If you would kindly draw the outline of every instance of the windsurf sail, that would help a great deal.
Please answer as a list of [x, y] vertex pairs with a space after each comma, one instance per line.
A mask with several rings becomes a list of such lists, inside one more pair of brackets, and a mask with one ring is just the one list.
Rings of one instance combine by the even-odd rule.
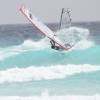
[[64, 8], [62, 8], [61, 15], [60, 19], [59, 30], [66, 28], [69, 28], [71, 25], [71, 20], [72, 22], [71, 16], [71, 12], [69, 8], [67, 8], [67, 10]]
[[26, 6], [21, 6], [20, 9], [21, 12], [32, 24], [34, 26], [39, 30], [41, 31], [39, 32], [41, 32], [51, 40], [55, 41], [55, 42], [58, 46], [64, 50], [68, 50], [70, 48], [66, 47], [65, 43], [64, 43], [56, 36], [55, 36], [54, 32], [50, 29], [44, 24], [36, 17], [33, 15], [32, 14], [27, 8], [24, 7]]
[[68, 7], [67, 9], [63, 8], [62, 8], [60, 20], [59, 29], [56, 33], [59, 39], [64, 43], [66, 44], [64, 45], [68, 48], [72, 48], [76, 43], [74, 42], [72, 32], [70, 31], [71, 27], [71, 20], [72, 22], [71, 15], [71, 11]]

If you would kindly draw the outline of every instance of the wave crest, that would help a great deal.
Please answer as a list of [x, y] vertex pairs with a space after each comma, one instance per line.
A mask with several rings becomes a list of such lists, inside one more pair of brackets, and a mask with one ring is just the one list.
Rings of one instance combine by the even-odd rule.
[[45, 95], [37, 96], [2, 96], [1, 95], [0, 100], [100, 100], [100, 94], [88, 95], [69, 95], [59, 96], [53, 95], [55, 96], [51, 96], [48, 94], [43, 94]]
[[74, 75], [76, 74], [89, 72], [96, 71], [100, 70], [100, 66], [86, 64], [82, 65], [74, 65], [68, 64], [70, 65], [59, 65], [47, 67], [39, 67], [33, 66], [26, 68], [13, 68], [1, 71], [0, 72], [0, 83], [9, 82], [22, 82], [36, 80], [42, 80], [57, 79], [62, 79], [67, 77], [68, 76]]

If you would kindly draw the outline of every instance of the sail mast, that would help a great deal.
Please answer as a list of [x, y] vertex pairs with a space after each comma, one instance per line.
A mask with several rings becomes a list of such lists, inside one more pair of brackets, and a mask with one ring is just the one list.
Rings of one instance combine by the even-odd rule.
[[62, 10], [60, 20], [59, 31], [61, 29], [62, 19], [63, 14], [64, 12], [64, 8], [62, 8]]

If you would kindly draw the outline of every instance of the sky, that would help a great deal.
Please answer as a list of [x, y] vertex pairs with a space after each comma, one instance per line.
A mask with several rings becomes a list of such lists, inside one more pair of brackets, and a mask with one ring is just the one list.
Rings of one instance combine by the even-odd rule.
[[72, 20], [73, 22], [94, 21], [100, 21], [100, 0], [0, 0], [0, 24], [13, 24], [24, 23], [28, 23], [28, 21], [24, 18], [19, 11], [19, 9], [20, 5], [24, 4], [25, 6], [31, 10], [31, 12], [41, 20], [43, 21], [41, 22], [47, 22], [45, 23], [49, 22], [50, 23], [55, 22], [59, 22], [61, 10], [63, 8], [70, 8], [71, 10], [71, 14]]

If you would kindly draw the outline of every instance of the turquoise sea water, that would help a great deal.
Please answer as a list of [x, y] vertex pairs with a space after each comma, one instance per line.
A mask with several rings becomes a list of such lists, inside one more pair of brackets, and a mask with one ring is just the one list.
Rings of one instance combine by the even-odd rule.
[[[84, 38], [86, 38], [87, 39], [82, 39], [73, 49], [67, 52], [56, 51], [51, 49], [50, 46], [49, 40], [44, 37], [41, 33], [30, 25], [1, 25], [0, 28], [0, 96], [38, 96], [44, 93], [45, 96], [47, 94], [53, 96], [79, 95], [85, 95], [83, 96], [100, 94], [100, 41], [100, 23], [75, 23], [72, 25], [76, 27], [71, 29], [71, 32], [82, 35], [87, 34]], [[48, 26], [54, 31], [58, 30], [57, 29], [57, 24], [52, 24]], [[84, 31], [87, 30], [89, 31]], [[95, 99], [98, 100], [100, 99]]]

